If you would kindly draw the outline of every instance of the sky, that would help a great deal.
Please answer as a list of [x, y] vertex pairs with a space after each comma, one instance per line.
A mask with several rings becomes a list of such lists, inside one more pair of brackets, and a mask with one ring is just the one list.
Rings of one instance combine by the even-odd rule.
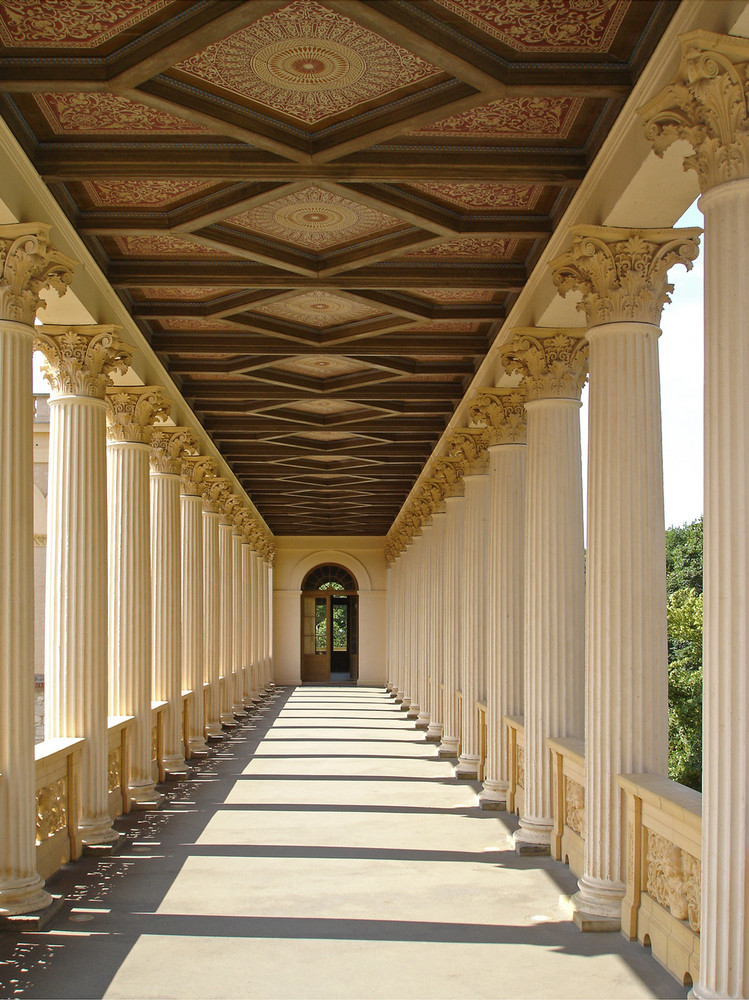
[[[672, 296], [672, 303], [664, 308], [662, 320], [662, 334], [659, 345], [662, 398], [665, 515], [666, 527], [691, 522], [703, 514], [703, 261], [700, 255], [689, 273], [680, 265], [673, 268], [669, 276], [675, 287]], [[587, 388], [585, 389], [581, 414], [583, 477], [587, 482]], [[675, 225], [684, 227], [702, 227], [702, 215], [695, 202]], [[48, 387], [36, 364], [34, 375], [34, 392], [48, 392]]]
[[[704, 361], [703, 332], [703, 262], [701, 254], [688, 272], [679, 264], [670, 271], [669, 279], [674, 286], [672, 302], [663, 309], [659, 346], [662, 404], [665, 527], [689, 523], [703, 514], [703, 383]], [[585, 389], [581, 414], [583, 474], [587, 481], [587, 388]], [[704, 219], [695, 202], [676, 223], [676, 227], [701, 227]]]

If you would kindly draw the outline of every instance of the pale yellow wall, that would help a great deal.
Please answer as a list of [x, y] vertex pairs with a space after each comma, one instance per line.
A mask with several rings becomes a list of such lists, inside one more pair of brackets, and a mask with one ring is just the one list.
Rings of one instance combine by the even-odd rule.
[[385, 683], [386, 575], [383, 537], [319, 536], [275, 536], [277, 551], [274, 570], [274, 642], [275, 682], [279, 684], [295, 684], [300, 682], [301, 585], [306, 574], [317, 565], [330, 562], [341, 565], [354, 575], [359, 587], [359, 685], [381, 685]]

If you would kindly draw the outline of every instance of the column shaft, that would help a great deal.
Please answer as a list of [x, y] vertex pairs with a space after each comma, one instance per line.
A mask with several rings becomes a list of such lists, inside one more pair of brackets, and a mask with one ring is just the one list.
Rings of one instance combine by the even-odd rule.
[[203, 509], [203, 660], [204, 668], [203, 681], [208, 684], [208, 694], [206, 706], [205, 732], [208, 737], [217, 738], [222, 735], [221, 721], [220, 682], [221, 668], [219, 654], [220, 632], [220, 573], [219, 550], [219, 512]]
[[522, 444], [503, 444], [490, 447], [490, 492], [488, 525], [489, 555], [487, 609], [487, 760], [481, 802], [483, 808], [505, 808], [509, 779], [508, 747], [502, 720], [507, 715], [523, 715], [523, 576], [525, 513], [525, 474], [526, 446]]
[[165, 770], [172, 775], [185, 774], [185, 752], [183, 734], [182, 672], [181, 653], [182, 642], [181, 571], [180, 477], [176, 474], [152, 473], [150, 477], [151, 519], [152, 626], [152, 696], [154, 700], [168, 702], [164, 714], [162, 759]]
[[460, 683], [460, 664], [463, 623], [463, 546], [465, 511], [465, 500], [463, 496], [446, 497], [447, 518], [446, 533], [447, 562], [445, 582], [445, 614], [444, 627], [445, 633], [444, 658], [444, 728], [439, 752], [440, 756], [457, 757], [460, 740], [456, 694]]
[[220, 719], [222, 725], [235, 726], [233, 707], [233, 576], [232, 541], [233, 527], [230, 521], [222, 516], [219, 522], [218, 532], [219, 582], [219, 615], [218, 658], [221, 678]]
[[242, 593], [241, 632], [242, 664], [242, 703], [245, 708], [251, 707], [253, 691], [252, 664], [252, 625], [251, 616], [252, 594], [252, 550], [248, 541], [244, 538], [241, 548]]
[[84, 844], [114, 843], [120, 836], [113, 830], [108, 808], [107, 577], [106, 420], [104, 399], [87, 396], [51, 394], [50, 403], [50, 429], [47, 507], [48, 512], [46, 594], [45, 677], [45, 737], [50, 738], [85, 738], [81, 762], [81, 831]]
[[245, 613], [243, 605], [242, 564], [242, 547], [243, 539], [241, 533], [235, 529], [232, 538], [232, 578], [233, 582], [232, 591], [233, 602], [232, 613], [232, 657], [233, 689], [232, 713], [236, 716], [244, 715], [243, 690], [243, 637], [242, 633]]
[[445, 548], [446, 514], [443, 510], [434, 512], [433, 516], [434, 526], [431, 570], [432, 590], [432, 635], [431, 656], [429, 666], [429, 687], [430, 697], [429, 708], [430, 718], [426, 737], [427, 741], [438, 743], [442, 739], [444, 712], [444, 698], [442, 692], [445, 634], [445, 611], [444, 602], [445, 580]]
[[201, 496], [182, 494], [181, 499], [182, 550], [181, 567], [182, 621], [182, 687], [193, 692], [189, 723], [188, 745], [191, 756], [204, 755], [208, 749], [205, 741], [203, 625], [204, 612], [203, 599], [203, 520]]
[[552, 779], [546, 741], [549, 736], [583, 736], [584, 618], [584, 586], [581, 459], [579, 418], [580, 402], [575, 399], [546, 398], [526, 402], [528, 421], [525, 562], [524, 690], [525, 694], [525, 782], [523, 815], [514, 838], [528, 849], [548, 850], [553, 822], [553, 800]]
[[36, 826], [33, 693], [33, 645], [32, 458], [33, 452], [32, 351], [33, 327], [27, 324], [0, 320], [0, 523], [0, 669], [0, 875], [0, 915], [28, 912], [48, 906], [52, 899], [43, 889], [44, 884], [36, 871], [35, 840]]
[[109, 695], [111, 714], [135, 716], [130, 752], [129, 786], [134, 804], [145, 806], [157, 805], [162, 799], [155, 791], [152, 768], [151, 591], [149, 478], [149, 446], [143, 443], [110, 440], [107, 444], [109, 551]]
[[464, 476], [465, 494], [465, 514], [464, 543], [462, 555], [463, 626], [460, 648], [462, 705], [461, 746], [459, 761], [455, 772], [458, 777], [476, 780], [480, 761], [480, 738], [476, 703], [479, 698], [481, 681], [480, 674], [485, 670], [486, 630], [485, 603], [486, 585], [484, 578], [486, 559], [486, 516], [489, 480], [486, 474], [469, 474]]

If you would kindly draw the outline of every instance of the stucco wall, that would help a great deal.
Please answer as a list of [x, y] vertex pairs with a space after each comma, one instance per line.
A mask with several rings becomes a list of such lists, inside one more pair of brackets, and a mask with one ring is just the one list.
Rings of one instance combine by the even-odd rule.
[[385, 683], [386, 573], [383, 537], [317, 536], [275, 536], [277, 552], [274, 570], [274, 645], [275, 681], [279, 684], [298, 684], [300, 679], [301, 585], [307, 573], [320, 564], [334, 563], [342, 566], [355, 576], [359, 589], [359, 685], [380, 685]]

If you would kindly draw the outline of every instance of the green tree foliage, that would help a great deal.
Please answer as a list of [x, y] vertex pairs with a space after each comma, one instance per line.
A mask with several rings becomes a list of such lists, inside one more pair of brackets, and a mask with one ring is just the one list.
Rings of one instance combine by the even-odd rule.
[[699, 594], [703, 592], [703, 519], [699, 518], [692, 523], [666, 529], [666, 552], [667, 590], [669, 595], [679, 590], [691, 588]]
[[666, 562], [668, 603], [669, 777], [701, 791], [702, 753], [702, 654], [703, 518], [666, 530]]
[[702, 773], [702, 661], [703, 597], [692, 588], [675, 590], [668, 598], [669, 671], [668, 676], [669, 710], [669, 778], [701, 791]]

